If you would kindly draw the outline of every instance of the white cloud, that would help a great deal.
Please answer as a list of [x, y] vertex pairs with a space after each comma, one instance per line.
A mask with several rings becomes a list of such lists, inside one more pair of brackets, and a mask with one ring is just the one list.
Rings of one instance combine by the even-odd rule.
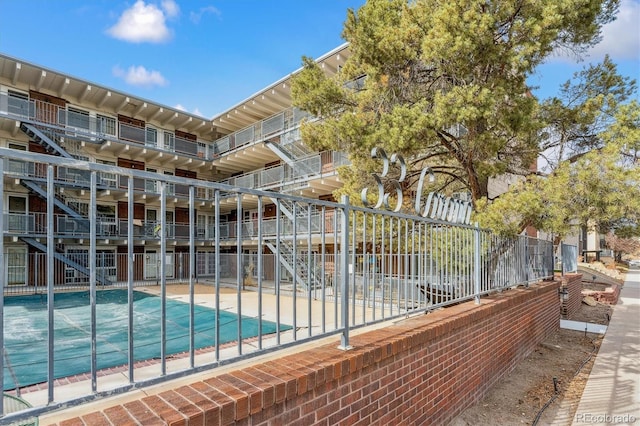
[[172, 0], [163, 0], [162, 3], [162, 7], [169, 18], [170, 17], [177, 17], [179, 14], [179, 6]]
[[602, 41], [588, 52], [589, 57], [595, 59], [601, 59], [607, 54], [613, 59], [640, 59], [640, 34], [638, 31], [638, 26], [640, 22], [640, 2], [631, 0], [622, 0], [619, 9], [616, 20], [603, 27], [602, 32]]
[[130, 66], [126, 71], [118, 66], [113, 67], [113, 75], [119, 78], [123, 78], [125, 82], [131, 85], [145, 87], [160, 86], [164, 86], [168, 84], [168, 81], [163, 77], [159, 71], [149, 70], [142, 66]]
[[[185, 112], [189, 112], [182, 104], [178, 104], [173, 107], [176, 109]], [[192, 113], [192, 114], [204, 117], [204, 116], [198, 108], [195, 108]]]
[[171, 38], [171, 32], [166, 24], [166, 19], [177, 16], [179, 12], [179, 8], [173, 0], [164, 0], [160, 8], [154, 4], [145, 4], [144, 0], [138, 0], [132, 7], [124, 11], [115, 25], [107, 30], [107, 33], [115, 38], [136, 43], [146, 42], [157, 43], [165, 42]]
[[209, 13], [219, 16], [221, 15], [221, 13], [216, 7], [212, 6], [208, 6], [206, 7], [201, 8], [196, 12], [192, 12], [190, 13], [190, 17], [191, 21], [197, 24], [199, 23], [201, 19], [204, 14]]
[[[640, 59], [640, 36], [638, 32], [638, 24], [640, 21], [640, 2], [637, 0], [622, 0], [615, 20], [603, 26], [601, 32], [602, 40], [595, 46], [585, 52], [584, 58], [588, 61], [594, 60], [597, 61], [603, 59], [607, 53], [613, 61], [631, 59]], [[557, 49], [550, 58], [552, 61], [576, 63], [577, 57], [572, 53], [562, 49]]]

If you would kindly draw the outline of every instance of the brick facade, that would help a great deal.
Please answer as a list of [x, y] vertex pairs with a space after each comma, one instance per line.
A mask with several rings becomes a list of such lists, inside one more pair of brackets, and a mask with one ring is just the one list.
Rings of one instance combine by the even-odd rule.
[[297, 425], [446, 424], [466, 408], [478, 401], [492, 386], [533, 350], [536, 345], [559, 327], [558, 282], [546, 282], [526, 288], [519, 288], [483, 298], [480, 306], [470, 302], [400, 321], [392, 325], [351, 337], [352, 350], [343, 351], [336, 348], [336, 343], [319, 346], [198, 381], [154, 394], [100, 411], [63, 421], [58, 425], [141, 424], [200, 425], [238, 424], [245, 425]]
[[582, 274], [566, 274], [562, 277], [561, 290], [561, 312], [562, 318], [569, 318], [579, 310], [582, 302]]

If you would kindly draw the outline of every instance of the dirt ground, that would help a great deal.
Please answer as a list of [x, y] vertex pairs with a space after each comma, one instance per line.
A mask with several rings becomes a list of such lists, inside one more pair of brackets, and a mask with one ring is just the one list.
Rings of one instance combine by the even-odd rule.
[[[480, 402], [466, 410], [453, 421], [449, 426], [486, 425], [551, 425], [570, 425], [573, 418], [602, 339], [602, 335], [561, 329], [543, 342], [509, 374], [496, 384]], [[595, 306], [589, 306], [582, 302], [580, 310], [569, 319], [606, 325], [612, 311], [612, 306], [599, 303]], [[558, 393], [554, 392], [554, 378], [556, 378]], [[543, 410], [543, 407], [555, 396], [554, 400]]]

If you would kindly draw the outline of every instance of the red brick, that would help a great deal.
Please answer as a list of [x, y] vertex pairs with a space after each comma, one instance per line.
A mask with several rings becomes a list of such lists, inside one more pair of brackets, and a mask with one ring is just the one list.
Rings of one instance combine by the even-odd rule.
[[290, 372], [292, 369], [279, 363], [267, 363], [260, 366], [260, 369], [271, 375], [276, 376], [283, 380], [284, 384], [284, 396], [282, 393], [283, 388], [281, 387], [276, 388], [275, 401], [277, 403], [287, 399], [292, 399], [297, 393], [297, 376], [296, 376]]
[[322, 419], [327, 418], [333, 413], [340, 409], [340, 402], [335, 400], [329, 400], [327, 404], [324, 407], [320, 407], [316, 412], [316, 419]]
[[342, 424], [345, 418], [351, 414], [351, 412], [350, 407], [345, 407], [335, 412], [329, 416], [327, 420], [328, 420], [329, 424], [335, 424], [333, 425]]
[[136, 421], [143, 425], [152, 424], [160, 424], [162, 421], [162, 419], [146, 405], [139, 400], [134, 400], [123, 405], [124, 407]]
[[142, 402], [147, 405], [150, 409], [169, 425], [174, 426], [187, 426], [187, 417], [181, 413], [175, 408], [171, 406], [165, 401], [157, 395], [153, 395], [142, 398]]
[[191, 386], [183, 386], [176, 389], [176, 392], [202, 410], [204, 423], [205, 425], [218, 424], [220, 415], [219, 412], [219, 408], [218, 404], [211, 400]]
[[120, 426], [138, 425], [138, 424], [125, 408], [121, 406], [114, 406], [104, 410], [104, 413], [112, 424]]
[[264, 382], [260, 380], [260, 383], [253, 383], [259, 379], [241, 370], [238, 371], [234, 371], [227, 375], [221, 376], [221, 379], [228, 381], [249, 395], [249, 406], [250, 414], [254, 414], [258, 412], [263, 408], [264, 390], [263, 388]]
[[78, 417], [70, 419], [66, 420], [65, 420], [59, 423], [60, 426], [85, 426], [85, 423]]
[[267, 408], [275, 403], [276, 386], [280, 386], [281, 390], [284, 389], [284, 382], [281, 380], [257, 368], [251, 367], [242, 371], [254, 379], [252, 379], [254, 384], [259, 384], [259, 387], [263, 389], [263, 399], [262, 404], [263, 408]]
[[316, 397], [305, 403], [300, 404], [301, 415], [304, 416], [310, 413], [314, 413], [318, 410], [326, 406], [328, 401], [327, 395], [326, 393], [317, 397]]
[[207, 384], [215, 388], [232, 399], [235, 403], [234, 420], [236, 421], [248, 417], [249, 413], [249, 398], [247, 394], [230, 383], [217, 377], [214, 377], [203, 381]]
[[197, 406], [191, 401], [187, 399], [179, 393], [173, 390], [169, 390], [161, 393], [158, 395], [179, 412], [188, 419], [189, 426], [204, 425], [204, 414], [202, 409]]

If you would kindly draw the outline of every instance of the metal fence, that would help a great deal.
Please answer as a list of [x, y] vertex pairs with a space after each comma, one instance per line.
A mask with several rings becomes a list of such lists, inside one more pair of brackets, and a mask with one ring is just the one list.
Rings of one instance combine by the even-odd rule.
[[[337, 333], [341, 338], [340, 347], [348, 349], [351, 329], [468, 300], [479, 302], [482, 295], [520, 285], [526, 285], [553, 276], [553, 243], [527, 237], [503, 238], [476, 227], [423, 218], [419, 216], [352, 206], [346, 196], [337, 203], [104, 165], [0, 148], [0, 174], [11, 178], [0, 179], [0, 211], [10, 214], [5, 203], [5, 193], [16, 190], [16, 173], [4, 174], [9, 163], [18, 159], [46, 172], [45, 220], [41, 221], [38, 237], [10, 235], [7, 220], [1, 222], [0, 261], [6, 272], [0, 275], [0, 286], [5, 294], [39, 293], [47, 307], [47, 331], [44, 346], [47, 356], [45, 391], [21, 394], [35, 407], [6, 415], [0, 422], [7, 422], [213, 368], [231, 362]], [[60, 290], [85, 289], [90, 292], [86, 307], [91, 326], [86, 331], [91, 343], [86, 385], [75, 385], [75, 395], [60, 391], [55, 370], [64, 360], [55, 359], [57, 346], [67, 344], [54, 335], [57, 312], [53, 296]], [[100, 332], [97, 326], [97, 293], [116, 287], [127, 289], [127, 360], [119, 378], [106, 380], [98, 369]], [[167, 229], [167, 187], [183, 185], [189, 194], [183, 205], [188, 208], [187, 240], [178, 240], [161, 231], [155, 240], [135, 232], [134, 204], [142, 198], [133, 181], [154, 179], [159, 185], [159, 228]], [[88, 184], [65, 189], [65, 194], [74, 191], [88, 202], [88, 234], [81, 238], [58, 233], [56, 190], [66, 182], [56, 180], [54, 170], [63, 167], [89, 175]], [[158, 295], [161, 301], [158, 353], [151, 365], [140, 363], [133, 350], [139, 337], [134, 319], [134, 290], [140, 288]], [[108, 239], [100, 238], [96, 206], [100, 191], [97, 178], [105, 173], [127, 183], [118, 199], [126, 200], [127, 215], [116, 219], [128, 232]], [[167, 329], [172, 323], [165, 306], [169, 299], [178, 299], [189, 306], [188, 347], [180, 354], [167, 354]], [[209, 241], [196, 244], [197, 226], [195, 218], [204, 208], [194, 200], [197, 193], [212, 194], [209, 203], [215, 229], [234, 228], [225, 239], [216, 231]], [[195, 345], [195, 308], [200, 305], [215, 309], [215, 328], [205, 345]], [[238, 336], [232, 344], [220, 345], [220, 312], [227, 311], [237, 315]], [[259, 322], [255, 337], [246, 340], [240, 332], [248, 316]], [[0, 356], [0, 383], [11, 372], [9, 360]], [[243, 217], [248, 204], [258, 214], [249, 221], [224, 221]], [[277, 324], [274, 332], [263, 334], [263, 320]], [[0, 346], [4, 346], [6, 331], [0, 328]], [[0, 318], [4, 317], [5, 301], [0, 298]]]
[[561, 256], [562, 274], [569, 273], [573, 273], [577, 272], [578, 256], [578, 248], [574, 245], [570, 245], [562, 243], [561, 246]]

